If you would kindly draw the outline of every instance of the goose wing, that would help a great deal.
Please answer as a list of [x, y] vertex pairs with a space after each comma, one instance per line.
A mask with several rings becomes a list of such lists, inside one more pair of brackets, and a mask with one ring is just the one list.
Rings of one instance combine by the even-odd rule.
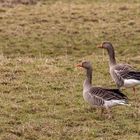
[[117, 64], [117, 66], [116, 64], [114, 68], [116, 71], [120, 71], [121, 72], [122, 71], [133, 70], [133, 67], [131, 65], [127, 64]]
[[110, 100], [124, 100], [128, 99], [126, 95], [123, 94], [120, 90], [116, 89], [106, 89], [99, 87], [92, 87], [89, 91], [90, 94], [94, 97], [99, 98], [103, 100], [109, 101]]
[[116, 65], [114, 69], [114, 71], [118, 77], [125, 79], [131, 79], [140, 80], [140, 72], [138, 72], [134, 70], [133, 70], [131, 66], [126, 64], [118, 64], [120, 65]]
[[131, 79], [140, 80], [140, 72], [132, 71], [126, 71], [122, 72], [119, 72], [119, 74], [122, 78], [123, 76], [123, 79]]
[[124, 79], [125, 75], [127, 75], [129, 71], [133, 70], [133, 69], [130, 65], [126, 64], [118, 64], [114, 66], [112, 70], [112, 74], [115, 81], [118, 87], [120, 87], [124, 85]]

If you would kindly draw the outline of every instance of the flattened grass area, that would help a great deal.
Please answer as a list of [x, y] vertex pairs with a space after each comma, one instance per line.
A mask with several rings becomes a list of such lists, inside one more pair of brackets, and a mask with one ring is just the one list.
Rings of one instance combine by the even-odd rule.
[[133, 94], [132, 89], [121, 89], [130, 98], [131, 107], [123, 106], [119, 106], [112, 109], [114, 117], [112, 120], [100, 117], [100, 111], [90, 108], [88, 104], [84, 102], [82, 95], [82, 84], [85, 77], [85, 70], [75, 68], [75, 64], [83, 60], [91, 60], [94, 69], [93, 76], [93, 84], [99, 86], [114, 88], [115, 86], [108, 72], [108, 60], [107, 53], [102, 50], [96, 48], [96, 45], [105, 40], [111, 41], [114, 45], [118, 62], [128, 62], [140, 71], [140, 0], [78, 0], [61, 0], [41, 0], [36, 4], [30, 5], [14, 4], [10, 6], [1, 4], [0, 9], [0, 108], [0, 139], [3, 140], [58, 140], [110, 140], [138, 140], [140, 137], [140, 87], [137, 87], [137, 95]]

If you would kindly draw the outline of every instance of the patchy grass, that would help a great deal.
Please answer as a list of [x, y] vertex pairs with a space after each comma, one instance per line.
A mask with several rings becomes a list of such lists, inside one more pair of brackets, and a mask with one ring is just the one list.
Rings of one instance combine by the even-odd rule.
[[89, 139], [102, 140], [138, 140], [140, 136], [140, 88], [137, 86], [137, 95], [133, 95], [131, 89], [122, 89], [128, 96], [132, 105], [131, 107], [124, 107], [120, 106], [113, 109], [114, 118], [110, 121], [100, 117], [98, 110], [91, 110], [88, 104], [85, 103], [82, 97], [82, 83], [85, 77], [83, 70], [75, 68], [75, 64], [84, 59], [92, 61], [94, 69], [93, 78], [93, 84], [105, 87], [115, 87], [108, 73], [108, 57], [103, 51], [96, 48], [96, 45], [105, 40], [109, 40], [114, 44], [118, 61], [126, 62], [131, 64], [139, 70], [140, 59], [139, 55], [140, 49], [140, 21], [139, 17], [140, 13], [140, 4], [139, 0], [124, 0], [125, 1], [115, 0], [102, 1], [90, 0], [86, 1], [84, 0], [72, 1], [64, 0], [60, 1], [58, 0], [48, 1], [43, 0], [34, 5], [23, 5], [19, 4], [12, 7], [7, 7], [0, 6], [0, 71], [0, 105], [1, 109], [0, 114], [0, 139], [5, 140], [19, 140], [23, 139], [36, 140], [62, 139], [71, 140]]

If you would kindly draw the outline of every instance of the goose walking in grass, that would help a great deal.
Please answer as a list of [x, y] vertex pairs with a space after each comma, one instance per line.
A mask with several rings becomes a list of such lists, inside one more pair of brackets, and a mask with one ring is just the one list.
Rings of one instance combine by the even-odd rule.
[[133, 87], [134, 94], [135, 92], [135, 86], [140, 84], [140, 72], [134, 70], [130, 65], [126, 64], [117, 64], [116, 62], [114, 49], [111, 43], [109, 42], [103, 42], [102, 44], [97, 47], [101, 48], [106, 49], [108, 53], [109, 57], [109, 64], [110, 70], [110, 74], [112, 78], [116, 84], [118, 89], [121, 89], [119, 88], [123, 86], [126, 87]]
[[128, 100], [127, 96], [126, 96], [117, 89], [104, 89], [106, 88], [92, 86], [92, 67], [90, 62], [86, 61], [82, 62], [83, 63], [76, 65], [79, 67], [81, 67], [85, 69], [86, 71], [86, 78], [83, 84], [83, 97], [85, 101], [89, 103], [91, 107], [100, 107], [101, 109], [101, 116], [102, 114], [104, 110], [105, 109], [106, 109], [108, 114], [108, 118], [111, 118], [110, 108], [117, 105], [128, 105]]

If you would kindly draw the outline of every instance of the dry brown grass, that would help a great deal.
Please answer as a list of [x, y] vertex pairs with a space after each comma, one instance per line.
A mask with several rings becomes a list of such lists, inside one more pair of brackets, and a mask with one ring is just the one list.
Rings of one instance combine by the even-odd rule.
[[6, 7], [13, 7], [17, 5], [18, 4], [31, 5], [37, 4], [37, 2], [41, 1], [39, 0], [0, 0], [0, 5]]
[[12, 8], [4, 7], [0, 7], [0, 18], [1, 22], [0, 27], [0, 105], [1, 109], [0, 114], [0, 139], [5, 140], [52, 140], [72, 140], [74, 139], [79, 140], [83, 139], [90, 140], [138, 140], [140, 135], [139, 123], [140, 121], [140, 100], [139, 87], [137, 87], [137, 94], [133, 96], [131, 89], [125, 89], [121, 90], [130, 98], [131, 107], [117, 107], [113, 109], [114, 118], [111, 121], [100, 117], [98, 110], [91, 110], [88, 104], [85, 103], [82, 97], [82, 83], [84, 79], [84, 71], [80, 69], [75, 68], [75, 64], [82, 60], [88, 60], [92, 61], [94, 70], [93, 77], [93, 84], [100, 86], [113, 88], [115, 85], [111, 80], [108, 71], [108, 58], [106, 54], [96, 48], [96, 45], [105, 40], [109, 40], [114, 44], [118, 61], [130, 63], [138, 69], [140, 69], [139, 63], [140, 41], [140, 30], [139, 32], [140, 22], [139, 16], [140, 10], [140, 2], [137, 0], [133, 1], [129, 0], [127, 1], [114, 0], [103, 1], [87, 0], [69, 1], [65, 0], [59, 1], [44, 1], [34, 5], [17, 5]]

